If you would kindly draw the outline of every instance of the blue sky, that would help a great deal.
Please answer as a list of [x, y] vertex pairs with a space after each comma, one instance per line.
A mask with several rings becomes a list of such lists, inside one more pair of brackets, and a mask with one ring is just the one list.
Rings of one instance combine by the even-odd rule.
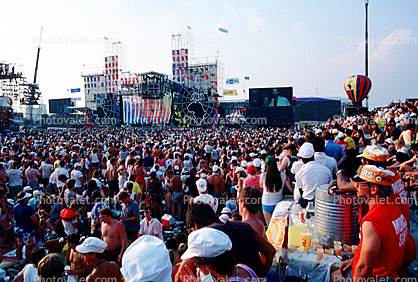
[[[104, 67], [105, 37], [126, 43], [128, 68], [132, 72], [158, 71], [167, 74], [171, 74], [171, 34], [182, 32], [189, 26], [195, 38], [194, 53], [196, 57], [215, 56], [219, 50], [220, 59], [225, 65], [225, 77], [251, 77], [246, 83], [247, 87], [293, 86], [295, 97], [317, 96], [322, 97], [346, 97], [343, 86], [345, 79], [352, 75], [364, 73], [364, 1], [321, 0], [317, 1], [299, 0], [274, 1], [166, 0], [145, 1], [141, 0], [63, 1], [0, 1], [0, 14], [2, 19], [0, 43], [0, 60], [20, 64], [26, 76], [32, 80], [40, 27], [44, 27], [38, 75], [38, 81], [44, 96], [44, 102], [51, 98], [68, 97], [66, 89], [84, 87], [80, 74], [84, 65], [91, 67]], [[416, 97], [418, 65], [418, 21], [415, 13], [418, 9], [418, 1], [369, 0], [369, 75], [373, 84], [370, 96], [371, 107], [385, 105], [392, 100]], [[225, 34], [218, 31], [219, 26], [230, 32]]]

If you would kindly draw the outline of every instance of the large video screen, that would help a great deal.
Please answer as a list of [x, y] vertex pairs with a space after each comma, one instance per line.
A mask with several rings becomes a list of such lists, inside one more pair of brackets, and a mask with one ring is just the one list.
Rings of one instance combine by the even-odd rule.
[[292, 106], [293, 91], [293, 87], [277, 87], [273, 88], [253, 88], [249, 90], [250, 106], [255, 108], [260, 107], [285, 107]]

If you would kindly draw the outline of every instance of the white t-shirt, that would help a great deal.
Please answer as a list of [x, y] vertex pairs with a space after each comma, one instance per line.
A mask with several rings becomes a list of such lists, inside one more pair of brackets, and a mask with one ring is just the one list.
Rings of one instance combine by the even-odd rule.
[[33, 266], [35, 265], [31, 263], [25, 266], [23, 270], [23, 280], [26, 282], [39, 282], [38, 270], [37, 267]]
[[8, 169], [10, 170], [6, 171], [6, 175], [8, 179], [9, 186], [15, 186], [22, 185], [22, 172], [16, 169]]
[[[332, 180], [332, 175], [329, 169], [315, 161], [310, 161], [302, 166], [295, 175], [296, 181], [294, 192], [294, 198], [297, 203], [301, 195], [305, 200], [312, 200], [315, 195], [315, 189], [319, 186], [325, 184], [329, 184]], [[302, 196], [299, 192], [299, 189], [302, 189]]]
[[52, 173], [54, 169], [53, 165], [51, 164], [43, 163], [40, 167], [40, 168], [42, 171], [43, 178], [49, 178]]
[[69, 178], [69, 174], [67, 170], [65, 168], [61, 167], [59, 168], [55, 171], [57, 187], [63, 187], [65, 183], [61, 182], [58, 178], [60, 175], [64, 175], [68, 178]]
[[79, 170], [73, 170], [71, 173], [71, 178], [75, 179], [76, 182], [75, 185], [76, 188], [82, 188], [82, 184], [80, 178], [84, 176], [83, 175], [81, 171]]

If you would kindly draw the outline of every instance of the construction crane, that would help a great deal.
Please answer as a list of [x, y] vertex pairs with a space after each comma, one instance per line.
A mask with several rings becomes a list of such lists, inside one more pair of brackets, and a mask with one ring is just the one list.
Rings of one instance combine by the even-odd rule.
[[40, 37], [38, 46], [37, 51], [37, 55], [35, 69], [33, 83], [24, 83], [21, 85], [25, 86], [25, 90], [23, 92], [23, 98], [21, 98], [20, 102], [22, 105], [26, 105], [30, 108], [29, 112], [29, 116], [30, 120], [32, 120], [32, 116], [33, 106], [35, 105], [39, 105], [39, 101], [41, 94], [40, 90], [39, 89], [39, 84], [36, 83], [38, 67], [40, 51], [41, 47], [42, 31], [43, 27], [41, 27]]

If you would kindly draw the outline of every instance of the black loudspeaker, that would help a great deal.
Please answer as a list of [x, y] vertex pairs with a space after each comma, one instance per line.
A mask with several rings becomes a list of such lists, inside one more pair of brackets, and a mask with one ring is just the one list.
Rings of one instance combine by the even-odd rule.
[[[294, 125], [294, 120], [293, 107], [272, 107], [267, 110], [261, 106], [257, 108], [251, 108], [247, 109], [247, 115], [246, 113], [247, 121], [252, 122], [252, 125], [263, 127], [261, 126], [273, 126], [286, 127]], [[250, 120], [247, 119], [250, 118]]]

